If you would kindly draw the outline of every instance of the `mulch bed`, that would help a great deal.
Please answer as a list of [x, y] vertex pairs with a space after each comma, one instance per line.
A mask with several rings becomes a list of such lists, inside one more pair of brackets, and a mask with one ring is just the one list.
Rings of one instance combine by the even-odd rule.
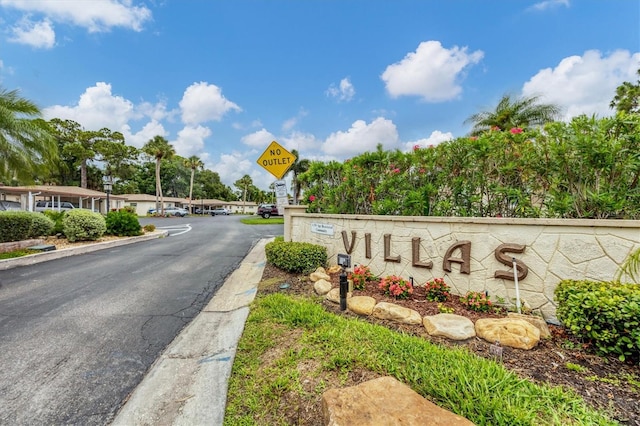
[[[500, 363], [520, 376], [534, 381], [571, 388], [593, 407], [606, 411], [613, 418], [623, 424], [628, 425], [640, 426], [640, 365], [622, 362], [615, 358], [597, 356], [589, 344], [582, 342], [568, 334], [563, 326], [549, 325], [552, 337], [541, 341], [536, 347], [528, 351], [504, 347]], [[490, 343], [478, 338], [462, 342], [436, 337], [429, 336], [422, 325], [409, 325], [368, 317], [357, 317], [399, 331], [422, 337], [434, 343], [450, 347], [462, 346], [482, 357], [496, 359], [489, 351]], [[424, 288], [416, 287], [412, 296], [406, 300], [392, 298], [383, 294], [378, 288], [376, 283], [368, 283], [364, 290], [354, 290], [353, 295], [372, 296], [377, 302], [385, 301], [416, 310], [422, 316], [439, 314], [438, 302], [425, 301]], [[259, 289], [260, 293], [279, 292], [304, 296], [314, 295], [313, 284], [307, 277], [288, 273], [268, 264], [263, 273], [263, 280], [276, 278], [279, 282], [290, 284], [286, 290], [280, 290], [278, 285]], [[453, 296], [441, 305], [454, 309], [453, 313], [467, 317], [474, 321], [481, 318], [506, 316], [506, 312], [494, 313], [481, 313], [470, 310], [460, 303], [458, 297]], [[348, 311], [341, 311], [339, 305], [325, 300], [322, 305], [330, 312], [346, 316], [358, 316]], [[339, 274], [331, 274], [332, 282], [335, 288], [339, 285]], [[581, 366], [584, 370], [579, 372], [566, 367], [572, 364]]]

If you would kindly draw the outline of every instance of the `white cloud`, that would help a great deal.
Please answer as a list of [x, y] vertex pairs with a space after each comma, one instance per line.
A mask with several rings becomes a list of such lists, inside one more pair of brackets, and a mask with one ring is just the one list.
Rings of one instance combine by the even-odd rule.
[[13, 36], [7, 40], [11, 42], [28, 45], [37, 48], [51, 49], [55, 44], [55, 33], [51, 24], [47, 19], [39, 22], [34, 22], [24, 18], [17, 25], [12, 28]]
[[351, 82], [349, 78], [345, 78], [340, 81], [338, 86], [332, 83], [329, 87], [326, 92], [327, 96], [337, 99], [340, 103], [341, 101], [348, 102], [352, 100], [355, 95], [355, 89]]
[[276, 140], [276, 137], [265, 129], [264, 128], [258, 131], [247, 135], [241, 138], [242, 143], [249, 146], [254, 147], [266, 149], [266, 148], [272, 141]]
[[131, 0], [98, 0], [84, 1], [38, 0], [0, 0], [0, 6], [14, 8], [31, 14], [38, 13], [43, 15], [53, 22], [67, 23], [85, 28], [90, 32], [99, 32], [108, 31], [113, 27], [122, 27], [131, 29], [135, 31], [141, 31], [144, 23], [152, 18], [151, 10], [144, 6], [131, 6]]
[[220, 121], [224, 115], [230, 110], [241, 111], [240, 107], [223, 96], [220, 88], [215, 85], [204, 82], [194, 83], [185, 90], [183, 97], [179, 104], [182, 111], [182, 121], [186, 124], [197, 124], [209, 121]]
[[[168, 134], [160, 120], [170, 118], [174, 112], [168, 112], [164, 100], [155, 105], [144, 101], [137, 107], [130, 101], [120, 96], [113, 95], [111, 85], [103, 82], [98, 82], [95, 86], [87, 88], [76, 105], [70, 106], [55, 105], [43, 109], [43, 117], [48, 120], [53, 118], [68, 119], [75, 121], [87, 130], [98, 130], [105, 127], [115, 131], [120, 131], [125, 137], [126, 143], [140, 148], [150, 139], [157, 135], [166, 137]], [[150, 118], [138, 132], [132, 131], [131, 121], [140, 120], [146, 117]]]
[[454, 138], [453, 133], [449, 132], [444, 133], [438, 130], [434, 130], [428, 138], [424, 138], [411, 142], [405, 142], [405, 151], [409, 151], [413, 150], [417, 146], [423, 148], [434, 146], [446, 141], [453, 140]]
[[292, 128], [296, 126], [300, 119], [308, 115], [308, 111], [307, 111], [303, 108], [301, 108], [297, 115], [285, 121], [282, 126], [282, 130], [284, 131], [288, 131], [292, 129]]
[[229, 154], [221, 154], [219, 163], [207, 164], [208, 168], [218, 173], [223, 183], [235, 190], [233, 183], [247, 174], [251, 176], [256, 186], [263, 188], [263, 185], [259, 185], [261, 181], [257, 179], [258, 175], [258, 168], [256, 167], [257, 154], [255, 160], [250, 160], [247, 153], [243, 154], [236, 152]]
[[288, 151], [295, 149], [301, 153], [304, 151], [315, 151], [321, 149], [322, 142], [317, 139], [314, 135], [307, 133], [297, 132], [293, 132], [287, 136], [284, 136], [277, 141], [282, 144]]
[[544, 102], [556, 104], [563, 108], [565, 120], [581, 114], [605, 116], [611, 115], [615, 112], [609, 108], [609, 103], [615, 94], [615, 90], [623, 81], [635, 81], [637, 68], [640, 61], [640, 52], [632, 53], [625, 50], [620, 50], [613, 52], [608, 56], [603, 56], [598, 50], [590, 50], [585, 52], [583, 56], [573, 56], [565, 58], [554, 68], [547, 68], [541, 70], [523, 85], [522, 93], [526, 96], [540, 95]]
[[141, 117], [148, 117], [153, 120], [157, 120], [159, 121], [165, 119], [173, 120], [176, 115], [178, 114], [178, 110], [167, 111], [167, 105], [166, 100], [163, 99], [156, 103], [143, 102], [136, 106], [136, 110]]
[[427, 41], [420, 44], [415, 52], [408, 53], [403, 60], [388, 66], [381, 76], [386, 85], [386, 89], [393, 98], [405, 95], [410, 96], [420, 96], [424, 101], [435, 102], [444, 101], [456, 98], [462, 91], [459, 81], [465, 68], [480, 61], [485, 54], [481, 51], [476, 51], [470, 54], [467, 53], [467, 47], [460, 48], [456, 46], [450, 49], [443, 48], [439, 41]]
[[569, 0], [546, 0], [535, 4], [527, 9], [530, 10], [543, 11], [549, 9], [560, 6], [564, 6], [568, 8], [570, 4]]
[[173, 141], [172, 142], [177, 154], [185, 158], [201, 153], [205, 146], [204, 140], [212, 134], [210, 129], [206, 127], [198, 125], [199, 126], [187, 126], [178, 132], [177, 140]]
[[124, 126], [121, 131], [125, 138], [126, 144], [140, 148], [148, 141], [156, 136], [161, 136], [166, 137], [168, 133], [162, 124], [155, 120], [152, 120], [144, 125], [142, 129], [135, 133], [131, 133], [131, 129], [128, 124]]
[[350, 129], [345, 132], [339, 131], [331, 134], [326, 140], [322, 148], [325, 153], [332, 155], [338, 155], [347, 156], [375, 150], [378, 144], [382, 144], [385, 150], [398, 148], [399, 142], [399, 136], [395, 125], [392, 121], [379, 117], [369, 124], [362, 120], [358, 120], [353, 123]]
[[95, 86], [87, 88], [81, 96], [77, 105], [71, 107], [58, 105], [46, 108], [42, 111], [46, 119], [57, 118], [66, 119], [70, 119], [79, 123], [87, 130], [98, 130], [104, 127], [120, 131], [134, 115], [134, 104], [120, 96], [113, 96], [111, 90], [111, 85], [103, 82], [98, 82]]

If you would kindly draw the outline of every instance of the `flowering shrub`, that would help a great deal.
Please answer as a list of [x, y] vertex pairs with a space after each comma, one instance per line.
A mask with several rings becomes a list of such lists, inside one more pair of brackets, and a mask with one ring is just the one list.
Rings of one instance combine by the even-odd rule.
[[492, 303], [486, 294], [482, 292], [476, 292], [470, 291], [464, 296], [460, 298], [460, 302], [467, 307], [467, 308], [477, 312], [489, 312], [492, 308]]
[[427, 300], [432, 301], [436, 301], [441, 302], [446, 301], [450, 294], [450, 288], [445, 282], [443, 278], [435, 278], [425, 283], [426, 295]]
[[366, 282], [372, 281], [374, 279], [374, 275], [371, 272], [369, 266], [360, 265], [356, 265], [353, 272], [351, 274], [351, 278], [353, 281], [354, 288], [358, 290], [364, 290]]
[[409, 297], [413, 292], [413, 287], [411, 283], [407, 281], [400, 277], [393, 275], [391, 275], [384, 278], [380, 281], [379, 287], [384, 293], [394, 297], [397, 299], [405, 299]]

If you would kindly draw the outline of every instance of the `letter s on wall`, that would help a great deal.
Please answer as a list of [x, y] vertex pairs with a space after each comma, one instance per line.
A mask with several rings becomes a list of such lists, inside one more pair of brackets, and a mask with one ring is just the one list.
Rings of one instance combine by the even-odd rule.
[[[507, 243], [506, 244], [502, 244], [495, 249], [495, 258], [501, 263], [507, 266], [513, 266], [512, 256], [508, 256], [506, 252], [521, 253], [525, 251], [526, 245]], [[520, 260], [516, 259], [516, 266], [518, 273], [518, 280], [524, 279], [528, 274], [528, 267]], [[494, 274], [494, 278], [499, 278], [514, 281], [513, 270], [497, 270]]]

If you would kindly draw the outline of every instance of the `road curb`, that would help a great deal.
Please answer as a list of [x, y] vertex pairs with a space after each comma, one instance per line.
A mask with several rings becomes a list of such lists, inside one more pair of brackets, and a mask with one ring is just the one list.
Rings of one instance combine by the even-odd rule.
[[156, 231], [140, 236], [131, 237], [123, 239], [114, 240], [68, 248], [59, 250], [55, 250], [11, 259], [0, 260], [0, 270], [6, 270], [21, 266], [26, 266], [70, 256], [82, 254], [104, 249], [120, 246], [143, 241], [166, 237], [169, 231], [163, 230]]

